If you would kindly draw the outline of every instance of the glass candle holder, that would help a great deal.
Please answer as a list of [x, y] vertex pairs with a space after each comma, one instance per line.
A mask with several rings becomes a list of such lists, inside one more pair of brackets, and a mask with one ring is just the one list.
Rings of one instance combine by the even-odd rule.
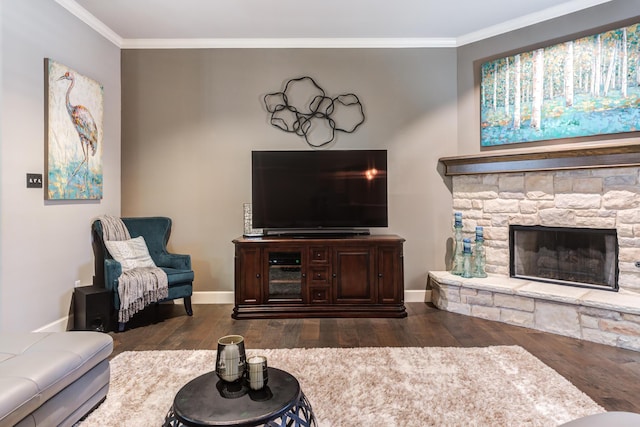
[[240, 380], [244, 375], [246, 367], [246, 357], [243, 337], [239, 335], [230, 335], [219, 338], [216, 359], [216, 373], [221, 380], [227, 382], [232, 382]]
[[454, 215], [455, 220], [454, 223], [454, 242], [452, 264], [452, 268], [451, 273], [457, 275], [463, 275], [463, 236], [462, 231], [463, 227], [462, 222], [462, 212], [455, 212]]
[[471, 255], [472, 257], [471, 247], [471, 243], [469, 238], [465, 238], [463, 241], [463, 258], [462, 278], [471, 278], [472, 276]]
[[247, 361], [249, 386], [251, 390], [259, 390], [266, 386], [268, 379], [267, 358], [264, 356], [252, 356]]

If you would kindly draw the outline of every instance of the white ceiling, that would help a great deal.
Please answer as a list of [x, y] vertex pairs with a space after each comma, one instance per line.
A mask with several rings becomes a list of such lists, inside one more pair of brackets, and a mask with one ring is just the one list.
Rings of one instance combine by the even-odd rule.
[[55, 0], [120, 47], [190, 47], [231, 44], [272, 45], [282, 44], [308, 46], [316, 44], [329, 47], [342, 43], [356, 47], [360, 45], [458, 46], [591, 7], [611, 0], [320, 0], [315, 2], [300, 0]]

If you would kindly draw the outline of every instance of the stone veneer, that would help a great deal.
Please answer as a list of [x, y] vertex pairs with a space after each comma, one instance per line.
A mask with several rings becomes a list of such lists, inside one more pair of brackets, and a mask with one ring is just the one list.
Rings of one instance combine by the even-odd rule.
[[463, 231], [466, 237], [472, 238], [476, 225], [483, 226], [487, 256], [486, 272], [509, 276], [509, 224], [601, 228], [617, 229], [619, 248], [619, 288], [640, 293], [640, 270], [634, 263], [640, 260], [640, 188], [639, 184], [640, 168], [636, 167], [611, 168], [559, 171], [462, 175], [453, 177], [453, 209], [463, 214]]
[[492, 275], [486, 278], [477, 278], [465, 279], [447, 272], [429, 272], [432, 301], [439, 309], [525, 327], [637, 351], [640, 351], [640, 294], [622, 290], [618, 293], [606, 291], [544, 283]]
[[[463, 233], [472, 239], [476, 225], [484, 226], [486, 254], [486, 269], [490, 276], [485, 279], [463, 279], [445, 272], [430, 272], [430, 280], [433, 290], [431, 300], [441, 309], [527, 327], [601, 343], [640, 351], [640, 269], [634, 263], [640, 260], [640, 167], [613, 167], [588, 169], [458, 175], [452, 177], [453, 209], [463, 214]], [[509, 224], [617, 229], [619, 249], [619, 292], [556, 285], [509, 278]]]

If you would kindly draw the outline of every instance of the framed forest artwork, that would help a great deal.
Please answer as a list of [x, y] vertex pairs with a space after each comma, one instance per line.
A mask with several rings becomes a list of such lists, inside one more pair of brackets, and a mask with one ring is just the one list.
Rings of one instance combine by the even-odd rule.
[[485, 62], [480, 65], [481, 147], [490, 147], [521, 143], [634, 132], [640, 130], [640, 24], [636, 23], [607, 31]]
[[103, 121], [103, 87], [97, 82], [57, 62], [47, 58], [45, 62], [46, 114], [46, 155], [45, 198], [51, 200], [101, 199], [103, 186], [102, 163]]

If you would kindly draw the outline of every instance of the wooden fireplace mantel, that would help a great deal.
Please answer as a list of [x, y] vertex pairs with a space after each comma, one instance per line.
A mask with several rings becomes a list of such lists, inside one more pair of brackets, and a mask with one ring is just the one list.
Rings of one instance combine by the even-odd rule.
[[444, 157], [438, 160], [445, 166], [444, 175], [449, 176], [477, 174], [522, 172], [535, 171], [549, 171], [553, 170], [640, 166], [640, 143], [636, 141], [628, 144], [598, 144], [567, 149], [566, 146], [560, 147], [547, 147], [534, 151], [523, 152], [525, 151], [483, 153], [475, 155]]

